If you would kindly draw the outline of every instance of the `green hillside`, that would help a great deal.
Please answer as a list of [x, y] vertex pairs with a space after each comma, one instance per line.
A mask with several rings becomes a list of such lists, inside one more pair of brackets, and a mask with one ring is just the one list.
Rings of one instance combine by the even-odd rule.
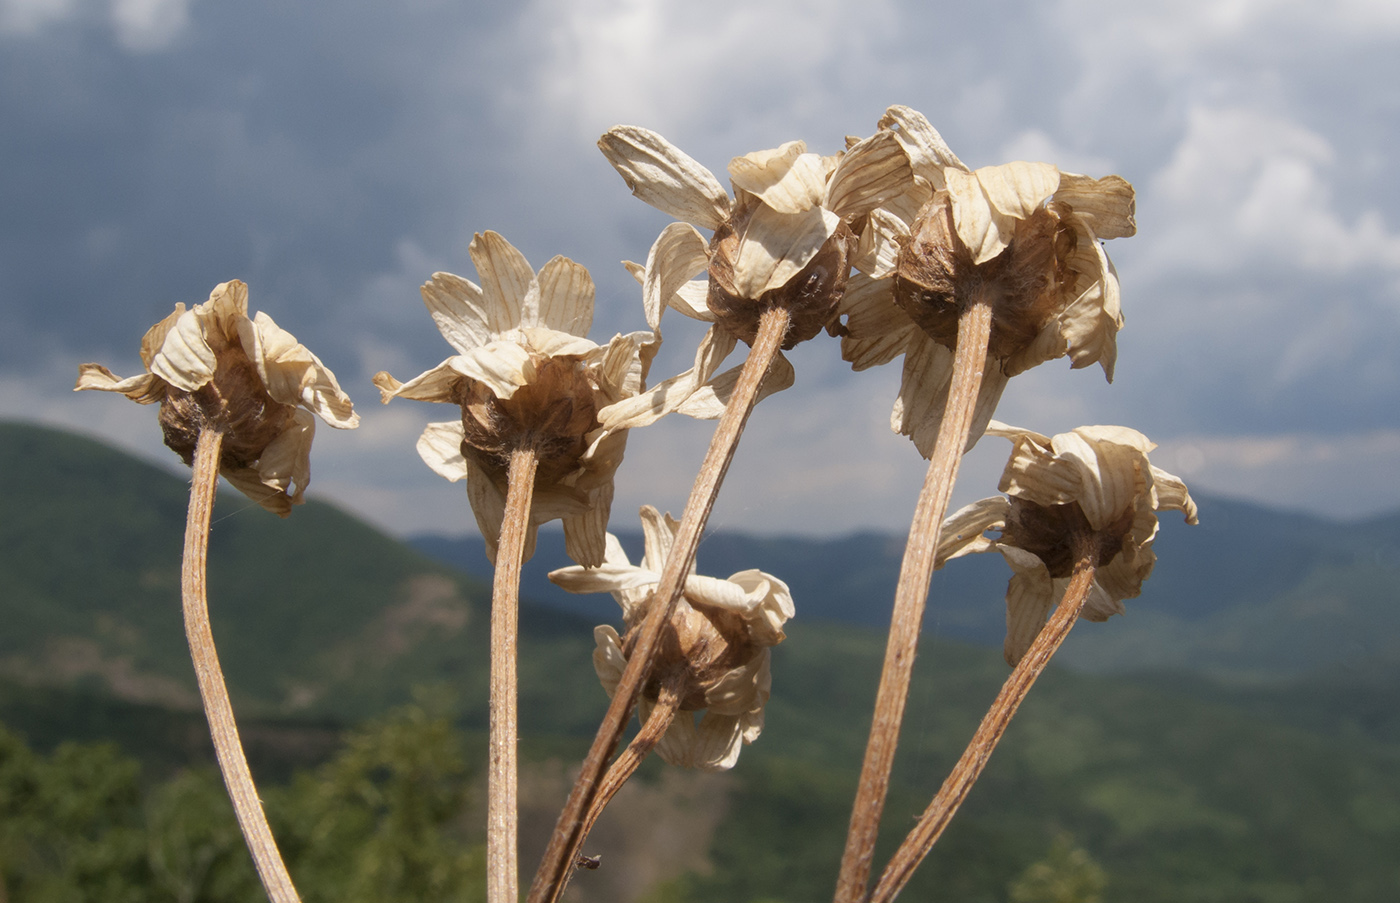
[[[1168, 672], [1111, 678], [1052, 669], [1035, 691], [957, 821], [903, 899], [1004, 902], [1011, 883], [1068, 841], [1104, 871], [1106, 902], [1392, 901], [1400, 884], [1400, 735], [1395, 714], [1396, 669], [1355, 665], [1323, 677], [1243, 688]], [[12, 423], [0, 429], [0, 494], [6, 513], [0, 535], [0, 718], [45, 750], [66, 739], [118, 741], [155, 775], [207, 758], [180, 621], [176, 579], [186, 483], [85, 438]], [[210, 567], [213, 623], [260, 776], [274, 783], [330, 755], [339, 726], [381, 714], [422, 687], [459, 712], [469, 761], [480, 762], [485, 706], [485, 587], [324, 504], [310, 503], [282, 522], [230, 494], [216, 511]], [[805, 617], [800, 597], [798, 617], [774, 659], [774, 690], [764, 734], [732, 772], [715, 778], [678, 774], [651, 762], [601, 823], [589, 852], [605, 854], [605, 868], [577, 879], [577, 901], [810, 901], [830, 898], [884, 643], [876, 631]], [[531, 869], [564, 791], [563, 770], [576, 760], [606, 700], [592, 675], [590, 621], [529, 604], [522, 613], [522, 707], [528, 812], [522, 834], [522, 865]], [[888, 847], [929, 799], [1008, 671], [995, 650], [930, 638], [921, 648], [886, 826]], [[671, 865], [624, 892], [621, 878], [663, 856]], [[728, 573], [720, 547], [708, 541], [700, 554], [701, 569]], [[1372, 579], [1334, 556], [1340, 584]], [[691, 850], [662, 842], [690, 823]], [[1382, 521], [1371, 537], [1388, 543], [1396, 534]], [[1122, 624], [1090, 625], [1094, 641]]]

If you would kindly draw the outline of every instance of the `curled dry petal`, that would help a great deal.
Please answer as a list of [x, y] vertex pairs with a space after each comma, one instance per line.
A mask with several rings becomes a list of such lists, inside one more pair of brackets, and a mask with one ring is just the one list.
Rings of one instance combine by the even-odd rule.
[[118, 392], [142, 404], [161, 404], [160, 420], [166, 443], [189, 464], [200, 432], [216, 428], [224, 434], [219, 471], [231, 484], [270, 511], [286, 517], [292, 506], [301, 503], [310, 477], [309, 456], [316, 414], [336, 429], [356, 428], [360, 419], [330, 370], [313, 354], [263, 312], [249, 320], [246, 284], [236, 280], [217, 285], [207, 301], [187, 311], [182, 303], [143, 336], [140, 353], [148, 373], [121, 380], [100, 364], [82, 364], [75, 389]]
[[728, 217], [731, 205], [728, 195], [712, 173], [655, 132], [635, 126], [615, 126], [601, 137], [597, 145], [637, 197], [649, 204], [681, 220], [714, 230]]
[[[1150, 464], [1146, 455], [1156, 446], [1138, 431], [1116, 426], [1090, 426], [1052, 437], [993, 422], [986, 433], [1011, 439], [1014, 447], [999, 486], [1008, 496], [981, 500], [945, 519], [937, 556], [938, 565], [965, 554], [992, 551], [1001, 553], [1013, 571], [1007, 594], [1006, 660], [1014, 665], [1027, 650], [1068, 585], [1074, 567], [1072, 534], [1078, 533], [1096, 549], [1094, 584], [1081, 616], [1099, 622], [1124, 611], [1122, 599], [1137, 597], [1156, 560], [1152, 547], [1158, 528], [1158, 511], [1180, 510], [1191, 525], [1197, 522], [1197, 509], [1182, 481]], [[998, 539], [984, 537], [987, 531], [1001, 531]]]

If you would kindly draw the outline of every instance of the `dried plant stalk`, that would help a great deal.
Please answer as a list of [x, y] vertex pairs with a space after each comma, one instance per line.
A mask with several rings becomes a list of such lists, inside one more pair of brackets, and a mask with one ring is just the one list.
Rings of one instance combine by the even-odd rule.
[[[568, 854], [568, 861], [575, 865], [579, 864], [583, 846], [593, 827], [607, 805], [661, 740], [679, 712], [680, 696], [676, 685], [666, 684], [662, 689], [657, 702], [646, 721], [628, 746], [613, 762], [599, 783], [598, 788], [575, 841]], [[561, 897], [576, 869], [572, 867], [566, 871], [559, 893]]]
[[895, 898], [936, 842], [979, 777], [1019, 706], [1069, 633], [1088, 597], [1094, 580], [1096, 550], [1089, 535], [1079, 535], [1076, 551], [1076, 564], [1064, 597], [1003, 686], [972, 739], [940, 790], [891, 859], [870, 897], [870, 903], [887, 903]]
[[916, 509], [900, 571], [888, 641], [872, 723], [835, 894], [835, 903], [856, 903], [864, 897], [909, 687], [941, 527], [971, 425], [991, 333], [992, 307], [985, 295], [974, 296], [959, 317], [954, 366], [947, 404]]
[[273, 838], [244, 754], [211, 631], [207, 601], [206, 567], [210, 521], [217, 487], [223, 432], [206, 426], [199, 433], [193, 458], [191, 498], [188, 511], [182, 566], [182, 605], [187, 638], [219, 765], [243, 834], [264, 887], [272, 903], [298, 903], [300, 899]]
[[519, 587], [538, 457], [536, 450], [528, 447], [513, 450], [510, 460], [505, 511], [495, 564], [491, 613], [490, 724], [488, 778], [487, 867], [488, 903], [518, 903], [518, 703], [517, 668]]
[[636, 698], [648, 674], [662, 628], [669, 621], [694, 561], [697, 547], [722, 482], [763, 383], [788, 330], [791, 314], [784, 308], [774, 306], [764, 311], [749, 355], [717, 427], [689, 497], [653, 601], [614, 696], [559, 819], [532, 886], [527, 903], [552, 903], [557, 900], [573, 862], [568, 852], [576, 847], [586, 814], [598, 792], [601, 778], [629, 720]]

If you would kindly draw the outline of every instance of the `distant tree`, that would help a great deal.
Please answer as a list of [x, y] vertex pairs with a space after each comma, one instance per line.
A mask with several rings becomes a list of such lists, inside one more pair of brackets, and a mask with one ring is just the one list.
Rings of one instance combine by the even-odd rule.
[[1106, 873], [1083, 849], [1076, 847], [1071, 836], [1065, 832], [1056, 837], [1047, 856], [1026, 869], [1009, 887], [1010, 903], [1100, 903], [1106, 880]]

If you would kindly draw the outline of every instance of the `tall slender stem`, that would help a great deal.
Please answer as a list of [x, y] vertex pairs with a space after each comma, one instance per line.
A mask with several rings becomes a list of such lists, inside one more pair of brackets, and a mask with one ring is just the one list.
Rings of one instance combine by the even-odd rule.
[[518, 712], [517, 665], [519, 586], [538, 459], [535, 448], [517, 448], [510, 457], [505, 512], [496, 555], [491, 613], [491, 639], [487, 841], [487, 903], [518, 903]]
[[972, 422], [990, 337], [992, 309], [987, 298], [974, 297], [960, 316], [951, 386], [925, 480], [915, 512], [901, 568], [874, 714], [835, 894], [835, 903], [855, 903], [864, 897], [899, 735], [941, 527]]
[[1064, 597], [1003, 686], [974, 736], [935, 798], [891, 859], [870, 897], [871, 903], [886, 903], [895, 897], [936, 842], [980, 775], [1020, 704], [1070, 631], [1089, 595], [1095, 572], [1094, 553], [1086, 535], [1081, 535], [1075, 550], [1077, 561]]
[[[680, 696], [676, 685], [669, 683], [663, 686], [657, 702], [643, 725], [624, 751], [614, 760], [600, 781], [596, 794], [587, 812], [568, 857], [570, 863], [577, 863], [584, 844], [593, 827], [607, 805], [661, 740], [677, 715]], [[566, 871], [559, 895], [566, 889], [575, 869], [571, 868]]]
[[695, 557], [696, 548], [744, 427], [791, 321], [787, 309], [773, 307], [763, 312], [753, 345], [713, 437], [683, 512], [671, 552], [629, 661], [558, 821], [530, 891], [527, 903], [553, 903], [559, 896], [567, 870], [574, 866], [569, 854], [582, 827], [583, 818], [597, 792], [599, 781], [630, 717], [638, 693], [647, 676], [662, 627], [669, 620]]
[[211, 631], [207, 601], [206, 564], [210, 522], [217, 484], [223, 434], [219, 429], [205, 427], [199, 434], [193, 460], [191, 498], [188, 511], [182, 565], [182, 605], [187, 638], [219, 766], [244, 836], [263, 885], [272, 903], [298, 903], [299, 897], [274, 840], [254, 784], [241, 743]]

